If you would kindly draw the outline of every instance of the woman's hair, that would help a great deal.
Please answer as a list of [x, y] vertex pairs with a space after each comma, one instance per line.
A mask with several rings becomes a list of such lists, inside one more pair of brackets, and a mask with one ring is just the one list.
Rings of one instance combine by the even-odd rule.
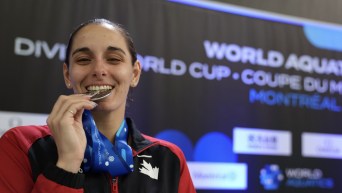
[[73, 42], [75, 36], [81, 29], [90, 24], [108, 24], [112, 26], [121, 33], [125, 40], [132, 59], [132, 64], [134, 64], [137, 59], [137, 56], [135, 48], [132, 37], [130, 35], [126, 29], [119, 24], [115, 23], [112, 22], [106, 19], [101, 19], [95, 19], [89, 20], [79, 25], [70, 35], [66, 50], [65, 56], [65, 63], [69, 66], [70, 53]]

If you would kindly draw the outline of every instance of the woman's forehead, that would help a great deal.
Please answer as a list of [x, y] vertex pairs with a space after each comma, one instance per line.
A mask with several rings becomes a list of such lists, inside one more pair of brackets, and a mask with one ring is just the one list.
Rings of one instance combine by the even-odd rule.
[[81, 29], [75, 36], [73, 42], [72, 49], [78, 49], [75, 47], [82, 46], [87, 46], [97, 44], [106, 44], [103, 46], [118, 46], [125, 47], [126, 49], [125, 41], [123, 36], [117, 28], [108, 24], [89, 24]]
[[113, 37], [122, 38], [122, 35], [117, 28], [108, 24], [90, 24], [77, 31], [79, 32], [75, 35], [75, 39], [85, 36], [87, 36], [87, 38], [92, 37], [99, 37], [103, 36], [108, 37]]

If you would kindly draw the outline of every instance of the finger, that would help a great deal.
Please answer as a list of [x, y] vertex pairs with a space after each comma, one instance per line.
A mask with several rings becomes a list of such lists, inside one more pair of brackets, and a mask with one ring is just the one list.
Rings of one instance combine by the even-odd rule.
[[[86, 100], [87, 101], [82, 100], [84, 101], [76, 101], [72, 103], [67, 107], [66, 107], [65, 111], [64, 116], [69, 117], [71, 117], [80, 120], [81, 116], [82, 118], [83, 110], [85, 109], [89, 110], [93, 109], [98, 105], [95, 102]], [[62, 112], [63, 112], [62, 108], [61, 111]]]
[[[83, 110], [84, 109], [93, 109], [97, 104], [91, 101], [87, 98], [88, 99], [84, 99], [80, 98], [82, 99], [71, 99], [65, 102], [65, 103], [60, 109], [58, 114], [57, 115], [58, 118], [60, 119], [73, 118], [71, 119], [75, 118], [75, 114], [76, 115], [82, 114]], [[82, 112], [80, 112], [81, 110]]]
[[[64, 96], [66, 95], [61, 95], [56, 102], [47, 120], [48, 125], [56, 125], [58, 121], [60, 121], [66, 114], [66, 112], [67, 110], [71, 118], [72, 116], [72, 114], [76, 114], [77, 110], [80, 110], [76, 108], [70, 108], [73, 103], [76, 103], [82, 101], [85, 103], [89, 102], [90, 101], [90, 97], [85, 95], [79, 94], [73, 94], [75, 95]], [[89, 108], [89, 104], [88, 107], [86, 104], [86, 108]]]
[[67, 97], [68, 96], [62, 95], [60, 96], [59, 96], [53, 107], [51, 112], [48, 117], [47, 122], [47, 123], [50, 127], [50, 129], [51, 129], [55, 128], [51, 126], [55, 126], [56, 118], [58, 117], [58, 113], [59, 113], [62, 106], [64, 104]]

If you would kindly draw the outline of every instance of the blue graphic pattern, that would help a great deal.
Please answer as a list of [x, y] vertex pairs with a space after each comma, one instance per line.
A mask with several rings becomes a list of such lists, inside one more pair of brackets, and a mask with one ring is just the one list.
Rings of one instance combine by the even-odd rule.
[[173, 130], [169, 129], [171, 130], [166, 130], [159, 133], [154, 137], [165, 140], [173, 143], [180, 147], [184, 153], [187, 160], [188, 161], [214, 162], [237, 162], [237, 155], [233, 153], [232, 141], [229, 137], [222, 133], [218, 132], [212, 132], [208, 133], [199, 139], [194, 148], [190, 139], [186, 135], [181, 132], [177, 130]]
[[265, 190], [275, 190], [279, 188], [281, 182], [284, 178], [284, 177], [278, 165], [274, 164], [270, 164], [272, 165], [267, 165], [262, 169], [260, 171], [260, 182], [263, 186]]

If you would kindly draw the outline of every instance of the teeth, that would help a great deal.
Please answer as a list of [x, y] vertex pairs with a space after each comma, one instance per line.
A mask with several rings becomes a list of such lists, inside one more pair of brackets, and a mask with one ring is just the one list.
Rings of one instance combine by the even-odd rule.
[[111, 90], [112, 88], [112, 86], [107, 85], [104, 85], [100, 86], [90, 86], [86, 89], [89, 91], [96, 91], [107, 90]]

